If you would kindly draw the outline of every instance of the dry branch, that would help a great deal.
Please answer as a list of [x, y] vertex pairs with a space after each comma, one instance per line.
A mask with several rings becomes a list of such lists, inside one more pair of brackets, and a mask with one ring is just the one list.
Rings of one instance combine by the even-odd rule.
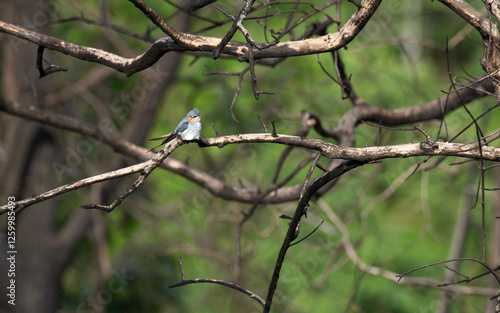
[[[123, 196], [123, 194], [118, 198], [120, 202], [107, 207], [98, 205], [86, 205], [81, 207], [88, 209], [98, 209], [109, 212], [113, 210], [116, 206], [120, 204], [122, 200], [135, 190], [138, 186], [143, 183], [145, 178], [174, 150], [183, 143], [181, 140], [175, 140], [166, 146], [167, 150], [163, 149], [151, 159], [144, 162], [117, 170], [97, 175], [64, 185], [38, 195], [22, 200], [15, 202], [16, 213], [20, 213], [24, 209], [29, 206], [49, 199], [55, 197], [73, 190], [76, 190], [86, 186], [140, 172], [142, 173], [139, 179], [143, 178], [137, 186], [127, 194]], [[0, 210], [0, 214], [5, 213], [5, 210]]]
[[[221, 38], [214, 37], [198, 36], [177, 31], [168, 25], [149, 7], [141, 0], [130, 0], [158, 27], [171, 37], [161, 38], [154, 42], [143, 54], [133, 58], [126, 58], [96, 48], [81, 46], [12, 24], [0, 21], [0, 31], [15, 37], [29, 41], [43, 47], [60, 52], [85, 61], [94, 62], [110, 67], [129, 76], [153, 65], [166, 53], [172, 51], [213, 52], [221, 42]], [[346, 46], [363, 28], [373, 15], [380, 4], [382, 0], [365, 0], [360, 8], [355, 12], [344, 26], [337, 32], [314, 38], [297, 41], [282, 42], [253, 52], [253, 59], [258, 59], [307, 55], [337, 50]], [[247, 42], [229, 41], [220, 52], [236, 57], [241, 61], [247, 61], [249, 57], [249, 50]]]
[[491, 28], [491, 21], [483, 14], [477, 10], [470, 4], [463, 0], [438, 0], [442, 3], [448, 7], [471, 25], [480, 33], [483, 38], [487, 38], [491, 36], [495, 37], [496, 41], [500, 40], [500, 37], [496, 28], [496, 27]]
[[[338, 146], [322, 140], [295, 136], [277, 134], [275, 138], [272, 134], [258, 134], [248, 134], [228, 135], [209, 138], [201, 138], [200, 142], [205, 146], [217, 146], [222, 147], [228, 144], [255, 143], [277, 143], [285, 145], [302, 147], [318, 151], [324, 156], [331, 159], [342, 159], [356, 161], [364, 163], [389, 158], [402, 158], [422, 156], [455, 156], [473, 159], [481, 159], [500, 162], [500, 147], [482, 146], [480, 150], [476, 144], [466, 144], [439, 142], [435, 142], [432, 148], [428, 148], [428, 142], [387, 146], [367, 147], [362, 148]], [[103, 174], [83, 180], [86, 183], [77, 182], [58, 188], [57, 191], [52, 190], [42, 195], [15, 202], [15, 206], [24, 208], [29, 205], [45, 200], [45, 194], [52, 195], [48, 198], [95, 183], [133, 173], [143, 170], [148, 165], [145, 161], [140, 167], [133, 166], [128, 168], [123, 172], [113, 171], [111, 175]], [[262, 202], [280, 202], [296, 199], [298, 194], [286, 195], [277, 198], [277, 193], [271, 193], [262, 199]], [[235, 187], [230, 199], [247, 202], [254, 202], [256, 198], [248, 199], [248, 192]], [[127, 144], [140, 151], [141, 157], [147, 158], [149, 150], [129, 143]], [[196, 177], [188, 177], [199, 184], [199, 170], [192, 169]], [[9, 208], [5, 205], [0, 208], [0, 214], [7, 212]], [[300, 187], [292, 189], [295, 192], [300, 191]]]
[[189, 279], [190, 280], [185, 279], [184, 271], [182, 265], [181, 261], [181, 257], [179, 257], [178, 262], [182, 280], [180, 282], [167, 286], [170, 288], [174, 288], [191, 284], [198, 283], [208, 283], [221, 285], [241, 292], [247, 295], [251, 298], [256, 301], [262, 306], [264, 306], [264, 301], [261, 297], [254, 293], [234, 283], [228, 282], [222, 280], [201, 278]]
[[364, 148], [338, 146], [323, 140], [318, 139], [278, 134], [274, 136], [268, 133], [260, 134], [246, 134], [230, 135], [200, 139], [207, 146], [217, 146], [220, 148], [228, 144], [251, 143], [277, 143], [285, 145], [306, 148], [318, 151], [324, 156], [331, 159], [337, 159], [354, 160], [362, 162], [366, 162], [390, 158], [402, 158], [422, 156], [455, 156], [476, 159], [482, 159], [492, 161], [500, 161], [500, 148], [491, 146], [481, 146], [482, 156], [479, 148], [477, 144], [466, 144], [442, 142], [435, 142], [433, 147], [429, 147], [426, 141], [418, 143], [394, 145], [388, 146], [362, 147]]
[[290, 247], [293, 240], [297, 237], [296, 230], [299, 223], [311, 198], [318, 190], [329, 182], [349, 171], [365, 164], [361, 162], [348, 160], [344, 162], [337, 167], [321, 176], [314, 181], [306, 188], [297, 205], [296, 209], [289, 226], [288, 230], [281, 247], [278, 257], [268, 289], [268, 292], [264, 308], [264, 313], [270, 312], [273, 299], [277, 286], [282, 266], [287, 252]]
[[[137, 164], [117, 170], [93, 176], [71, 183], [67, 184], [43, 193], [20, 201], [16, 201], [15, 206], [16, 213], [19, 213], [27, 207], [34, 204], [41, 202], [73, 190], [108, 180], [136, 173], [142, 171], [147, 166], [151, 164], [151, 160]], [[0, 208], [0, 215], [6, 212], [5, 206]]]
[[109, 213], [120, 204], [121, 204], [123, 200], [135, 191], [139, 186], [143, 184], [146, 178], [151, 174], [153, 170], [161, 164], [173, 151], [183, 143], [182, 141], [176, 138], [176, 139], [172, 141], [167, 144], [150, 160], [146, 162], [143, 162], [144, 166], [138, 179], [118, 197], [115, 200], [112, 204], [108, 205], [94, 204], [82, 205], [81, 207], [85, 209], [95, 209], [104, 211]]
[[[500, 161], [500, 148], [485, 145], [479, 148], [477, 144], [466, 144], [442, 142], [434, 142], [431, 148], [426, 141], [416, 143], [387, 146], [365, 147], [361, 148], [338, 146], [323, 140], [278, 134], [259, 133], [253, 134], [228, 135], [209, 138], [201, 138], [200, 143], [204, 146], [217, 146], [221, 148], [228, 144], [255, 143], [274, 143], [305, 148], [318, 151], [324, 156], [331, 159], [341, 159], [367, 162], [389, 158], [402, 158], [422, 156], [452, 156], [493, 161]], [[75, 131], [83, 135], [92, 137], [107, 144], [118, 152], [140, 160], [149, 159], [151, 155], [146, 148], [135, 145], [108, 130], [95, 127], [71, 117], [44, 111], [37, 108], [4, 101], [0, 99], [0, 110], [48, 125]], [[174, 159], [167, 158], [161, 166], [179, 174], [202, 186], [215, 195], [225, 199], [253, 203], [259, 198], [262, 192], [255, 189], [225, 186], [222, 182], [202, 170], [190, 167]], [[301, 186], [283, 187], [261, 199], [263, 203], [276, 203], [298, 199]], [[27, 201], [22, 207], [38, 202], [36, 196], [21, 201]], [[80, 188], [76, 181], [69, 190], [64, 188], [64, 192]], [[6, 204], [0, 208], [0, 215], [8, 210]], [[99, 182], [103, 180], [90, 180], [88, 184]], [[15, 208], [20, 207], [20, 201], [18, 201]]]
[[[442, 284], [442, 281], [420, 277], [408, 277], [400, 278], [397, 273], [375, 266], [365, 263], [359, 256], [351, 242], [349, 230], [345, 223], [338, 217], [333, 208], [332, 208], [321, 199], [317, 203], [319, 207], [328, 217], [333, 224], [338, 228], [342, 235], [342, 245], [347, 256], [359, 270], [374, 276], [379, 276], [391, 281], [409, 285], [430, 287], [435, 288]], [[462, 294], [469, 294], [488, 296], [493, 296], [498, 294], [498, 290], [494, 288], [487, 288], [467, 286], [457, 285], [449, 286], [445, 289]]]

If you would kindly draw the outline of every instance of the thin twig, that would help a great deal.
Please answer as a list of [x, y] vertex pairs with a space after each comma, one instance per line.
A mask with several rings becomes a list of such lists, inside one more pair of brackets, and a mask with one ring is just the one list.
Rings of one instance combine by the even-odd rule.
[[322, 220], [318, 226], [317, 225], [313, 231], [312, 231], [307, 235], [303, 238], [297, 241], [290, 244], [290, 246], [293, 246], [300, 243], [301, 242], [305, 240], [309, 237], [323, 224], [324, 220]]
[[184, 274], [181, 261], [181, 257], [179, 257], [178, 262], [179, 267], [182, 279], [181, 282], [173, 284], [168, 286], [170, 288], [174, 288], [191, 284], [198, 283], [209, 283], [221, 285], [241, 292], [247, 295], [252, 299], [258, 302], [263, 307], [265, 303], [261, 297], [254, 293], [234, 283], [227, 282], [222, 280], [198, 278], [194, 279], [186, 280]]
[[261, 115], [257, 115], [259, 120], [261, 123], [263, 127], [265, 133], [269, 133], [268, 132], [267, 128], [264, 122], [260, 116]]
[[182, 260], [181, 262], [182, 257], [179, 257], [178, 259], [178, 263], [181, 275], [182, 281], [185, 281], [185, 276], [184, 271], [182, 265]]
[[271, 120], [271, 122], [273, 129], [271, 136], [275, 138], [278, 137], [275, 124], [275, 120]]
[[472, 258], [456, 258], [454, 259], [446, 260], [435, 262], [421, 266], [418, 267], [408, 271], [402, 274], [397, 275], [399, 281], [404, 277], [408, 275], [409, 274], [422, 269], [434, 266], [441, 264], [452, 262], [469, 261], [475, 262], [480, 264], [488, 270], [488, 272], [492, 274], [499, 285], [500, 285], [500, 279], [493, 269], [487, 264], [479, 260]]
[[486, 261], [486, 220], [485, 203], [486, 199], [485, 194], [485, 177], [484, 160], [482, 157], [482, 150], [481, 141], [480, 130], [478, 126], [476, 126], [476, 135], [479, 143], [480, 163], [480, 177], [481, 197], [481, 201], [482, 223], [482, 260], [484, 264]]
[[[239, 26], [245, 18], [247, 13], [249, 12], [254, 1], [255, 0], [246, 0], [244, 5], [240, 11], [238, 17], [236, 18], [233, 17], [233, 23], [230, 29], [217, 46], [213, 52], [213, 58], [218, 59], [222, 51], [232, 38], [236, 32]], [[217, 6], [217, 10], [218, 9], [229, 17], [228, 12], [221, 8], [222, 7]]]
[[216, 134], [216, 136], [221, 136], [221, 134], [218, 130], [215, 123], [215, 120], [213, 120], [212, 123], [213, 128]]
[[186, 34], [176, 30], [165, 22], [160, 15], [159, 15], [150, 7], [142, 0], [128, 0], [131, 2], [139, 9], [159, 28], [167, 35], [172, 38], [175, 42], [181, 46], [184, 46], [187, 40]]

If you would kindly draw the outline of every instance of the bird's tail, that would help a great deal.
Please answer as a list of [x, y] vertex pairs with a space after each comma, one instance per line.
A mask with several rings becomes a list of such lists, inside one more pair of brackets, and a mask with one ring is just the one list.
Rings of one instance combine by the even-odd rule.
[[175, 136], [174, 132], [163, 136], [150, 139], [148, 140], [151, 141], [152, 141], [164, 139], [161, 144], [158, 145], [148, 151], [149, 152], [153, 151], [159, 147], [167, 143], [172, 140]]
[[159, 145], [154, 147], [155, 148], [153, 148], [147, 151], [150, 152], [157, 152], [155, 150], [159, 147], [163, 145], [163, 143]]
[[168, 141], [171, 140], [174, 136], [173, 132], [159, 137], [149, 139], [149, 141], [153, 141], [160, 140], [164, 139]]

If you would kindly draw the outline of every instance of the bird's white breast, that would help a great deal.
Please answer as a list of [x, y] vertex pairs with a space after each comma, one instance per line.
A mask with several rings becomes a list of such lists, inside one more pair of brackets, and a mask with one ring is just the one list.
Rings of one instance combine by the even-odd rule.
[[200, 135], [201, 128], [201, 124], [198, 120], [198, 122], [192, 123], [190, 123], [185, 131], [181, 133], [181, 138], [184, 140], [190, 140], [199, 139]]

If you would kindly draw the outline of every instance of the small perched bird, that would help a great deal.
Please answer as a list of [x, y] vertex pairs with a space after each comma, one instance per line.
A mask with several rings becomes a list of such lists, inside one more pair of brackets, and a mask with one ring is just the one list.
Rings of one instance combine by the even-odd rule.
[[201, 124], [200, 111], [196, 108], [192, 109], [194, 110], [189, 111], [185, 118], [180, 122], [173, 132], [160, 137], [150, 139], [150, 141], [159, 140], [164, 139], [161, 144], [154, 148], [149, 151], [151, 151], [168, 142], [177, 136], [180, 135], [183, 140], [194, 140], [200, 138]]

